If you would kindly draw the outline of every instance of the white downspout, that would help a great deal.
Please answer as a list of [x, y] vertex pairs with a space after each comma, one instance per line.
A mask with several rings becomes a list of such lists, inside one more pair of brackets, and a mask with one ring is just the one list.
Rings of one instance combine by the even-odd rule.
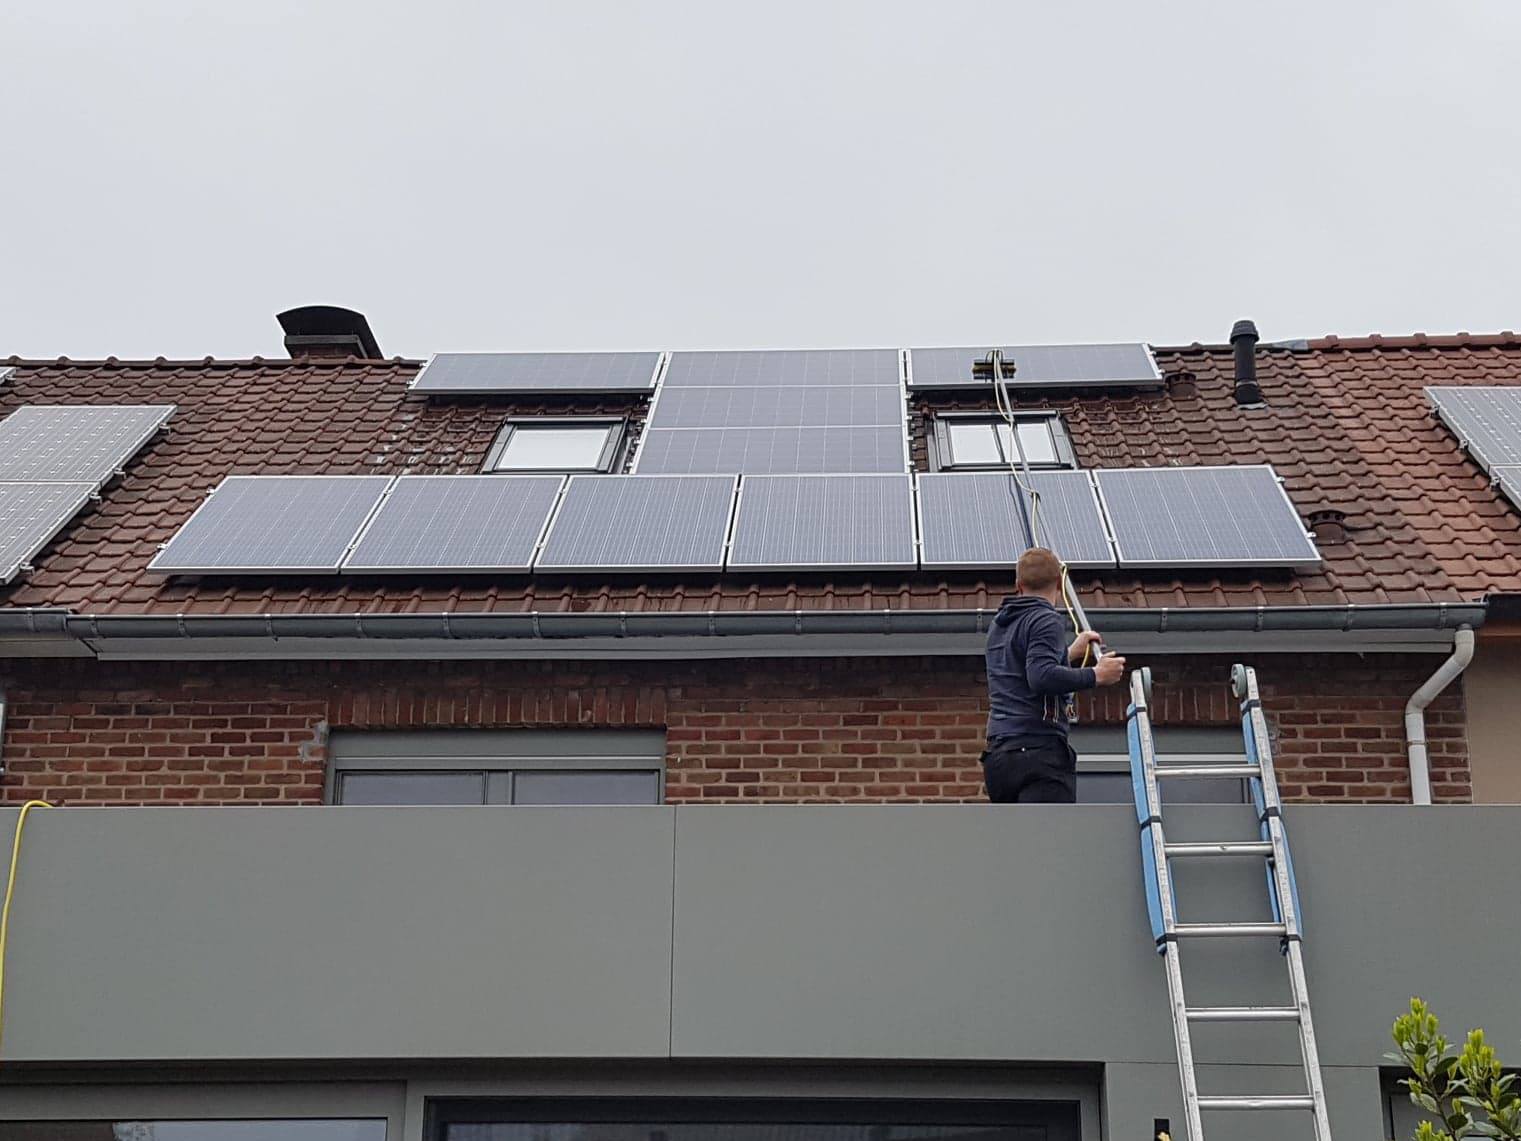
[[1464, 671], [1473, 658], [1475, 637], [1472, 627], [1462, 626], [1455, 633], [1452, 653], [1410, 698], [1406, 705], [1404, 719], [1412, 789], [1412, 804], [1430, 805], [1432, 801], [1428, 752], [1424, 712], [1429, 704], [1455, 679]]

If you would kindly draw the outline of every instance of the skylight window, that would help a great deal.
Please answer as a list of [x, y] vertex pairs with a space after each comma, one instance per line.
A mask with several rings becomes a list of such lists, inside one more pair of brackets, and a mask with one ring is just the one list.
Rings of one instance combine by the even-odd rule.
[[554, 418], [509, 419], [499, 436], [488, 459], [486, 470], [492, 472], [573, 472], [604, 473], [611, 470], [620, 452], [623, 434], [623, 421], [618, 419]]
[[1058, 469], [1075, 467], [1071, 446], [1058, 416], [1051, 414], [1015, 417], [1019, 448], [1015, 447], [1015, 435], [1008, 422], [997, 415], [979, 414], [943, 414], [934, 420], [934, 462], [937, 470], [997, 470], [1019, 462], [1021, 448], [1024, 460], [1033, 468]]

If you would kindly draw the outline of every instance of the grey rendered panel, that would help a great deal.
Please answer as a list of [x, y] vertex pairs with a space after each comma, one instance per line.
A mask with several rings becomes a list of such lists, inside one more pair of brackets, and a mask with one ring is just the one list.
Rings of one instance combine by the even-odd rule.
[[1426, 392], [1442, 419], [1485, 469], [1492, 472], [1498, 467], [1521, 465], [1521, 387], [1486, 386], [1482, 387], [1427, 387]]
[[989, 383], [972, 378], [973, 362], [984, 359], [992, 348], [1000, 348], [1016, 370], [1009, 387], [1048, 386], [1091, 386], [1152, 387], [1162, 385], [1162, 378], [1148, 347], [1142, 343], [1114, 343], [1108, 344], [999, 346], [911, 349], [911, 388], [964, 388]]
[[659, 352], [604, 352], [592, 353], [436, 353], [411, 384], [415, 391], [440, 393], [541, 392], [649, 392], [654, 386], [654, 375], [660, 356]]
[[645, 430], [635, 468], [642, 474], [687, 473], [904, 473], [907, 469], [902, 425], [855, 427], [662, 429], [655, 426]]
[[267, 571], [334, 573], [390, 482], [390, 476], [234, 476], [226, 478], [148, 566], [151, 573], [233, 573]]
[[1270, 465], [1227, 467], [1104, 469], [1095, 473], [1099, 490], [1113, 533], [1121, 567], [1171, 567], [1184, 565], [1318, 567], [1321, 558]]
[[[1009, 567], [1026, 550], [1020, 510], [1015, 495], [1029, 498], [1006, 472], [949, 472], [919, 475], [918, 490], [922, 566], [937, 569]], [[1115, 559], [1089, 472], [1033, 472], [1029, 480], [1039, 496], [1037, 540], [1052, 548], [1072, 567], [1114, 567]]]
[[100, 486], [122, 467], [164, 423], [174, 411], [174, 405], [27, 405], [18, 409], [0, 423], [0, 481], [44, 481], [87, 482]]
[[732, 569], [803, 569], [810, 568], [911, 569], [917, 566], [910, 476], [895, 475], [796, 475], [746, 476], [741, 487], [728, 565]]
[[[76, 821], [29, 818], [10, 945], [5, 1032], [5, 1060], [110, 1061], [611, 1057], [668, 1055], [673, 814], [665, 807], [331, 807], [286, 811], [255, 808], [79, 810]], [[73, 901], [56, 919], [37, 908], [60, 893]], [[10, 836], [16, 813], [0, 810], [0, 829]]]
[[881, 386], [897, 388], [900, 382], [899, 354], [897, 349], [842, 349], [838, 350], [772, 350], [672, 353], [663, 384], [665, 388], [727, 386], [786, 386], [827, 387]]
[[722, 568], [724, 545], [733, 508], [736, 478], [723, 475], [695, 476], [624, 475], [620, 476], [572, 476], [550, 526], [535, 567], [539, 570], [716, 570]]
[[60, 531], [67, 525], [96, 489], [95, 483], [0, 483], [0, 584], [8, 582]]
[[343, 566], [344, 572], [427, 571], [527, 571], [564, 481], [562, 476], [445, 475], [399, 477]]

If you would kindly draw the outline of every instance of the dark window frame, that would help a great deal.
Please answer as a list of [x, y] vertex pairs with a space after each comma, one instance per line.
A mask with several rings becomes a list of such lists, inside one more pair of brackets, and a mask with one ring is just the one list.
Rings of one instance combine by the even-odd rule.
[[423, 1141], [446, 1141], [449, 1125], [463, 1124], [611, 1123], [645, 1127], [672, 1124], [938, 1125], [998, 1128], [1045, 1127], [1050, 1141], [1081, 1141], [1081, 1103], [1066, 1099], [999, 1100], [987, 1099], [875, 1099], [656, 1097], [577, 1098], [427, 1099], [424, 1115]]
[[[994, 411], [946, 411], [933, 413], [930, 420], [930, 441], [929, 457], [932, 471], [991, 471], [1004, 470], [1006, 463], [955, 463], [951, 441], [951, 424], [987, 424], [997, 440], [997, 426], [1006, 422], [1003, 417]], [[1032, 470], [1070, 470], [1078, 467], [1070, 436], [1060, 413], [1054, 410], [1018, 410], [1014, 416], [1016, 422], [1045, 421], [1051, 434], [1056, 460], [1052, 462], [1030, 462]]]
[[[506, 418], [486, 456], [482, 474], [606, 474], [612, 472], [622, 458], [628, 433], [628, 417], [613, 415], [556, 415], [546, 416], [524, 415]], [[598, 426], [609, 430], [595, 467], [522, 467], [502, 468], [498, 466], [505, 455], [511, 439], [519, 431], [525, 429], [585, 428]]]

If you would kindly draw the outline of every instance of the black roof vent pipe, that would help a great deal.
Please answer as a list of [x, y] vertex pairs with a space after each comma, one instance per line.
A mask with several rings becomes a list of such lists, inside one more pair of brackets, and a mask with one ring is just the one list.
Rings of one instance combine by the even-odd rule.
[[1234, 353], [1234, 393], [1237, 404], [1244, 407], [1260, 406], [1263, 402], [1262, 393], [1257, 378], [1255, 352], [1259, 337], [1258, 331], [1253, 321], [1245, 319], [1235, 322], [1230, 333], [1230, 340]]
[[284, 344], [292, 358], [342, 358], [381, 359], [381, 351], [365, 317], [356, 311], [334, 306], [314, 305], [290, 309], [276, 315], [285, 334]]

